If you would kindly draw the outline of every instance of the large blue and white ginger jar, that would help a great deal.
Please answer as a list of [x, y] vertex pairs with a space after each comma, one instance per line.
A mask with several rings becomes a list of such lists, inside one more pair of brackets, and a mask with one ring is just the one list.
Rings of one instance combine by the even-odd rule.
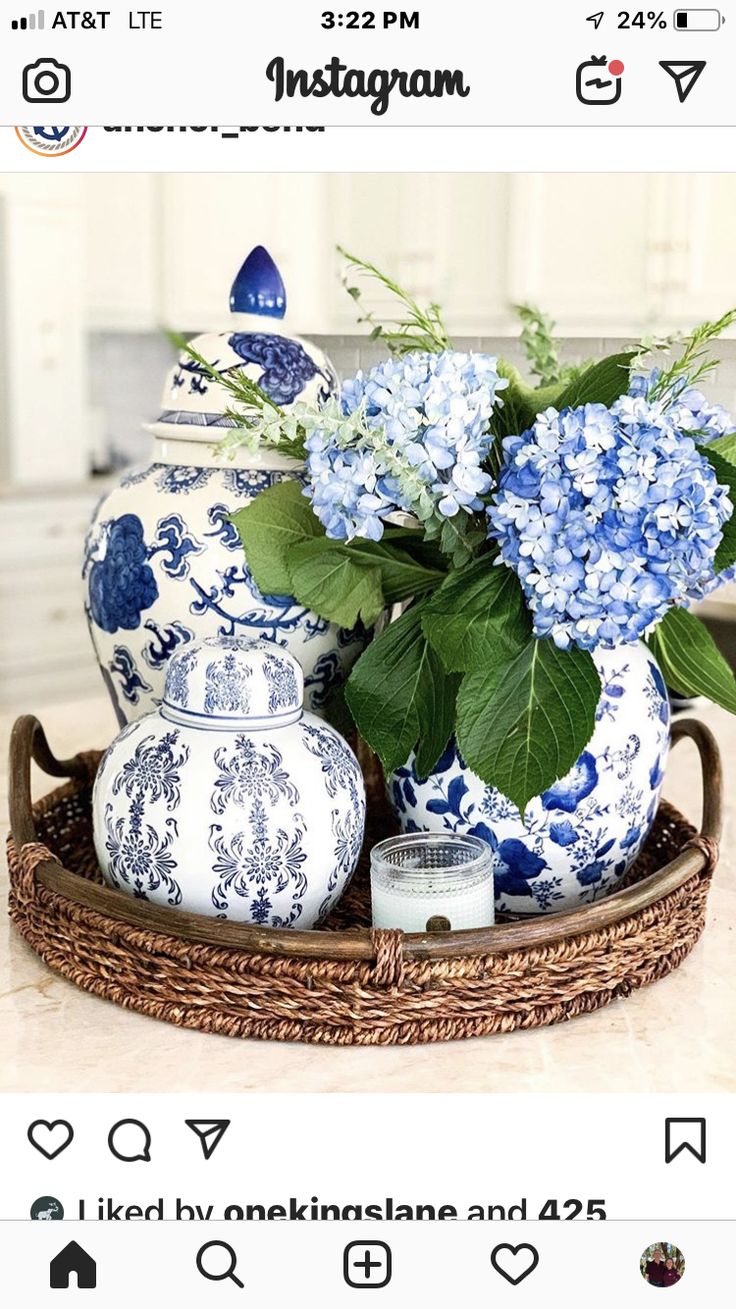
[[417, 778], [413, 758], [390, 779], [390, 793], [402, 831], [451, 831], [474, 834], [488, 840], [493, 850], [496, 912], [525, 916], [571, 910], [615, 891], [640, 852], [653, 823], [659, 802], [670, 740], [670, 705], [662, 674], [647, 647], [642, 643], [593, 654], [603, 688], [597, 711], [594, 735], [571, 771], [528, 805], [523, 821], [516, 806], [466, 767], [453, 741], [428, 779]]
[[303, 672], [289, 652], [264, 642], [235, 638], [209, 639], [173, 655], [168, 666], [162, 706], [125, 727], [102, 758], [93, 790], [94, 843], [105, 882], [124, 893], [160, 905], [229, 920], [273, 927], [312, 928], [320, 923], [346, 888], [361, 852], [365, 819], [365, 794], [361, 770], [347, 743], [328, 723], [303, 709]]
[[[151, 462], [126, 474], [98, 506], [87, 537], [83, 569], [88, 623], [97, 658], [121, 725], [139, 717], [160, 702], [168, 663], [173, 654], [208, 636], [247, 636], [280, 644], [296, 655], [305, 672], [305, 704], [319, 713], [365, 646], [365, 632], [337, 628], [285, 595], [262, 595], [256, 586], [229, 514], [247, 505], [259, 492], [280, 480], [302, 477], [302, 465], [275, 452], [238, 450], [233, 460], [223, 459], [215, 445], [233, 424], [226, 411], [232, 404], [230, 393], [185, 353], [180, 354], [166, 381], [160, 418], [149, 427], [155, 441]], [[235, 314], [231, 331], [201, 335], [191, 344], [223, 376], [240, 371], [260, 385], [280, 406], [326, 400], [338, 387], [335, 369], [314, 343], [278, 332], [270, 320], [285, 312], [285, 295], [278, 271], [263, 248], [255, 248], [232, 284], [231, 305]]]

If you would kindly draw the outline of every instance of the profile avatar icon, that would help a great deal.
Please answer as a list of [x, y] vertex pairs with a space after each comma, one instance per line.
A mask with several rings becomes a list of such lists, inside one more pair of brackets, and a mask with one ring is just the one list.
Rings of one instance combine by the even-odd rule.
[[685, 1271], [685, 1260], [680, 1250], [674, 1245], [668, 1242], [658, 1242], [649, 1246], [642, 1254], [640, 1258], [640, 1267], [641, 1275], [648, 1284], [660, 1288], [673, 1286], [680, 1281]]
[[61, 1220], [64, 1216], [64, 1211], [63, 1206], [57, 1198], [49, 1196], [43, 1196], [36, 1199], [31, 1206], [30, 1214], [31, 1219], [35, 1220], [46, 1221]]

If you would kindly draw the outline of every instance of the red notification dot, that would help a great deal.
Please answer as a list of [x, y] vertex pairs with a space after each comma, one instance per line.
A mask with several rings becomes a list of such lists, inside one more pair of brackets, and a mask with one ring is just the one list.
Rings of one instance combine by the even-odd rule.
[[624, 71], [624, 64], [619, 60], [612, 60], [608, 66], [608, 71], [615, 77], [620, 77]]

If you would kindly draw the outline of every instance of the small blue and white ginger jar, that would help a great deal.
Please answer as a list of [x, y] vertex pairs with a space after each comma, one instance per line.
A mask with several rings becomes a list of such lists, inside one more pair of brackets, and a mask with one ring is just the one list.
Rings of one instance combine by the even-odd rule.
[[615, 891], [640, 852], [656, 816], [670, 741], [670, 704], [662, 674], [647, 647], [642, 643], [593, 654], [602, 684], [594, 734], [570, 773], [528, 804], [523, 822], [516, 806], [467, 768], [452, 741], [430, 778], [418, 779], [412, 758], [391, 777], [389, 790], [402, 831], [450, 831], [477, 835], [489, 841], [493, 852], [496, 912], [527, 916], [571, 910]]
[[[86, 614], [96, 656], [121, 726], [160, 704], [170, 657], [207, 636], [230, 635], [264, 639], [288, 648], [304, 667], [306, 707], [320, 712], [349, 672], [368, 639], [362, 628], [347, 630], [326, 621], [286, 595], [263, 595], [256, 585], [230, 515], [250, 503], [259, 492], [285, 479], [303, 479], [303, 465], [274, 451], [238, 449], [232, 461], [218, 454], [216, 444], [234, 424], [226, 412], [233, 403], [229, 391], [183, 351], [167, 377], [159, 419], [148, 427], [156, 443], [150, 463], [126, 473], [97, 507], [87, 538], [83, 568]], [[255, 247], [237, 274], [229, 298], [234, 317], [229, 331], [198, 336], [191, 345], [223, 378], [241, 373], [256, 382], [279, 406], [326, 400], [339, 389], [334, 367], [316, 344], [279, 331], [272, 321], [285, 313], [286, 297], [279, 271], [263, 247]]]
[[365, 819], [365, 794], [361, 770], [349, 746], [331, 726], [303, 709], [303, 673], [296, 659], [289, 652], [261, 641], [210, 638], [171, 657], [161, 707], [125, 727], [102, 758], [93, 790], [94, 843], [105, 882], [127, 894], [161, 905], [228, 920], [284, 928], [312, 928], [320, 923], [347, 887], [361, 851]]

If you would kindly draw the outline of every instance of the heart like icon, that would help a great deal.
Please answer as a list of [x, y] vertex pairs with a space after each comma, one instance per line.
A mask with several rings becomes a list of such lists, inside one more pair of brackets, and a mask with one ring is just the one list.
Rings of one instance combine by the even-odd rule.
[[49, 1160], [53, 1160], [71, 1144], [74, 1134], [71, 1124], [65, 1120], [55, 1120], [51, 1122], [44, 1120], [36, 1120], [29, 1126], [27, 1134], [31, 1145]]
[[534, 1246], [524, 1243], [514, 1246], [504, 1242], [493, 1249], [490, 1257], [493, 1268], [507, 1281], [513, 1286], [517, 1286], [535, 1270], [539, 1262], [539, 1254]]

